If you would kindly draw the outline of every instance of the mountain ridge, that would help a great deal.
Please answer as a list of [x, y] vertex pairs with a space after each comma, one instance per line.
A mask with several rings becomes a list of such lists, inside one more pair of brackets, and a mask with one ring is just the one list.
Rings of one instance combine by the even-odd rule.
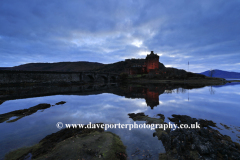
[[[216, 69], [213, 70], [214, 72], [212, 77], [225, 78], [227, 78], [240, 79], [240, 73], [238, 72], [232, 72]], [[210, 77], [210, 70], [206, 71], [199, 73], [200, 74]]]

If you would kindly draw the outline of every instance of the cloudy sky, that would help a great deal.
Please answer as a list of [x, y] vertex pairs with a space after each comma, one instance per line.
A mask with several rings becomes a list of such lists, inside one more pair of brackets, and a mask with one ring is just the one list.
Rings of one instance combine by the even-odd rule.
[[174, 67], [187, 70], [189, 60], [189, 64], [190, 71], [196, 72], [200, 72], [211, 69], [219, 69], [240, 72], [240, 1], [236, 0], [232, 1], [222, 0], [203, 0], [199, 1], [187, 0], [123, 0], [119, 1], [109, 0], [53, 0], [49, 1], [45, 0], [0, 0], [0, 67], [10, 67], [22, 64], [36, 62], [86, 61], [105, 63], [112, 63], [123, 60], [127, 58], [145, 58], [152, 50], [160, 56], [160, 61], [168, 67]]

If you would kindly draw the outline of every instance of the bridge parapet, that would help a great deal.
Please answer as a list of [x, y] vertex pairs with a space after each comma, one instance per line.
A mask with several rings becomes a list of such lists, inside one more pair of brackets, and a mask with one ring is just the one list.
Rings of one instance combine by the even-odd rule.
[[[85, 81], [89, 79], [94, 82], [94, 81], [98, 81], [99, 78], [103, 78], [105, 82], [110, 82], [111, 80], [115, 80], [118, 78], [118, 74], [111, 73], [91, 72], [55, 72], [49, 71], [51, 72], [43, 71], [9, 71], [3, 70], [5, 71], [0, 72], [0, 84], [21, 83], [50, 83], [69, 82], [81, 82]], [[85, 78], [88, 77], [90, 78]]]

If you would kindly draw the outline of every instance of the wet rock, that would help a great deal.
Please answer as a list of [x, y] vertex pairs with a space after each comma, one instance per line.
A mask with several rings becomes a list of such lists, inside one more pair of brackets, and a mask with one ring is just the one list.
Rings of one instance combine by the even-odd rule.
[[159, 115], [161, 120], [162, 118], [163, 122], [165, 120], [165, 116], [162, 114], [157, 114], [158, 117]]
[[133, 113], [130, 113], [128, 114], [130, 118], [134, 118], [140, 116], [145, 116], [145, 114], [141, 112], [142, 113], [135, 113], [137, 114]]
[[31, 160], [32, 158], [32, 154], [31, 153], [27, 153], [29, 154], [25, 156], [24, 159], [25, 160]]
[[202, 143], [198, 145], [197, 144], [197, 149], [200, 154], [208, 154], [216, 152], [215, 151], [213, 148], [212, 144], [208, 142], [206, 143]]
[[61, 101], [55, 104], [56, 105], [65, 104], [67, 102], [63, 101]]
[[127, 157], [126, 152], [126, 148], [118, 136], [110, 132], [104, 132], [104, 129], [88, 129], [77, 128], [73, 129], [63, 129], [55, 133], [49, 135], [44, 138], [37, 144], [31, 147], [18, 149], [9, 153], [4, 157], [7, 159], [16, 159], [23, 160], [31, 153], [33, 159], [40, 160], [48, 160], [71, 159], [90, 159], [92, 160], [101, 158], [104, 159], [112, 159], [125, 160]]
[[[50, 104], [42, 103], [43, 104], [39, 104], [35, 106], [31, 107], [27, 109], [17, 110], [3, 114], [0, 115], [0, 123], [2, 123], [6, 121], [9, 123], [10, 122], [14, 122], [26, 116], [28, 116], [32, 114], [38, 112], [36, 111], [46, 109], [51, 107], [51, 105]], [[13, 117], [17, 117], [16, 118], [12, 120], [8, 120]]]
[[128, 114], [130, 118], [131, 118], [135, 121], [146, 121], [146, 124], [153, 124], [151, 123], [158, 124], [163, 124], [163, 120], [161, 119], [153, 118], [149, 117], [143, 113], [136, 113], [138, 114], [132, 113], [130, 113]]
[[228, 130], [232, 130], [232, 128], [224, 124], [220, 123], [224, 128]]
[[191, 144], [191, 150], [195, 150], [196, 148], [195, 144]]
[[178, 118], [172, 118], [168, 117], [168, 118], [170, 121], [175, 123], [176, 124], [180, 123], [179, 122]]
[[[239, 159], [240, 155], [240, 145], [237, 143], [232, 141], [230, 137], [222, 134], [218, 131], [210, 127], [216, 127], [216, 123], [212, 122], [212, 121], [200, 119], [192, 118], [186, 115], [172, 115], [173, 118], [167, 118], [171, 121], [178, 125], [183, 124], [187, 124], [191, 126], [191, 124], [196, 124], [196, 123], [200, 124], [200, 128], [192, 129], [194, 128], [180, 129], [172, 130], [172, 131], [160, 129], [155, 129], [156, 132], [152, 136], [157, 136], [159, 140], [161, 140], [165, 148], [166, 153], [159, 155], [159, 159], [174, 159], [183, 160], [187, 159], [196, 160], [209, 159], [207, 160], [224, 159], [230, 159], [235, 160]], [[144, 116], [141, 112], [141, 116], [135, 116], [139, 114], [134, 114], [133, 120], [138, 120], [151, 119], [151, 122], [155, 122], [159, 119], [146, 116]]]

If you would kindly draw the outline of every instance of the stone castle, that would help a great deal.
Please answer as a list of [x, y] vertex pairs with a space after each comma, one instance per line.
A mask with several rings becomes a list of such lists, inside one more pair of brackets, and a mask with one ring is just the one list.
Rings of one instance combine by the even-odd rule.
[[131, 75], [136, 74], [144, 74], [153, 73], [158, 74], [159, 72], [159, 56], [152, 51], [151, 52], [151, 53], [146, 57], [144, 65], [134, 65], [129, 68], [128, 73], [129, 74]]

